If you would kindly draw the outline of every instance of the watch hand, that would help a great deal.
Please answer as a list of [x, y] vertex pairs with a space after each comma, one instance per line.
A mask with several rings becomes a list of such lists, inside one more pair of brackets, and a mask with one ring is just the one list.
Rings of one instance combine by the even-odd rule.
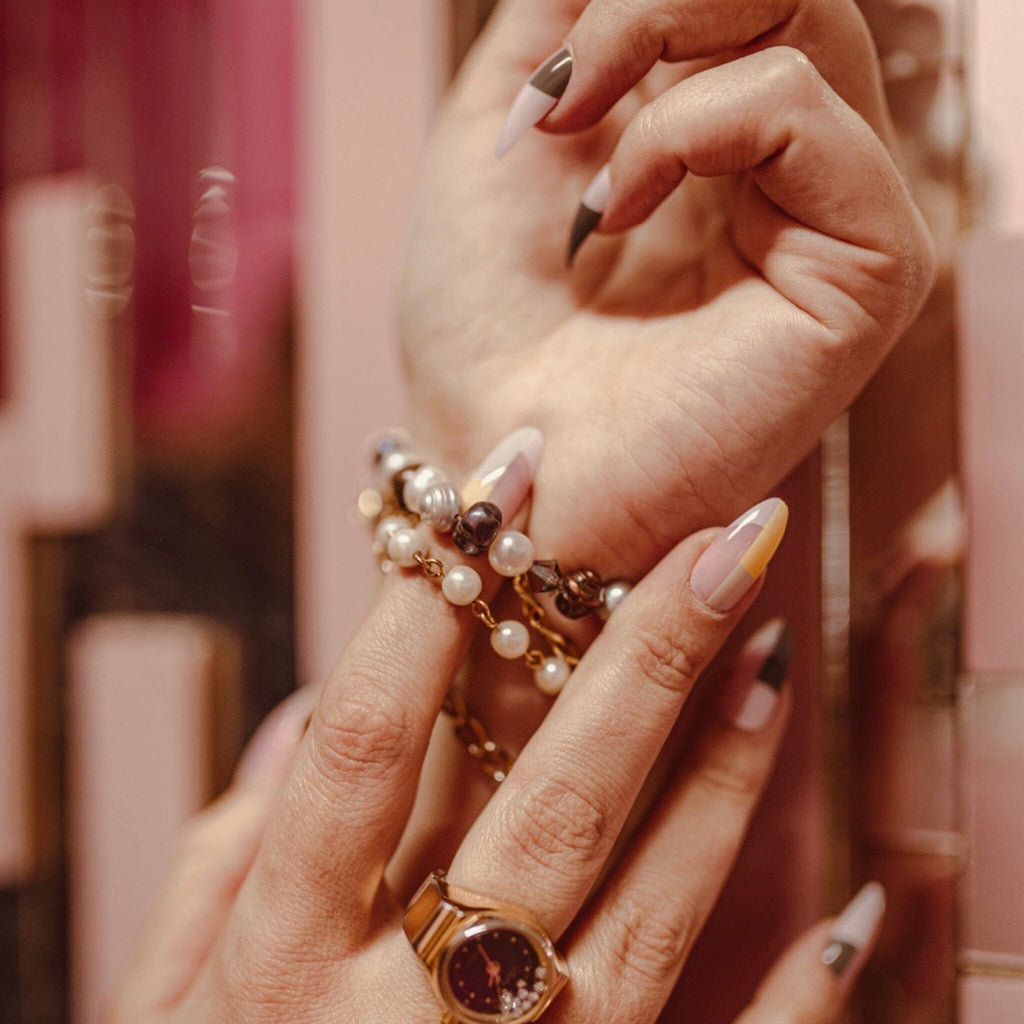
[[485, 962], [489, 988], [495, 988], [499, 986], [501, 979], [501, 968], [500, 964], [490, 959], [487, 954], [481, 943], [477, 943], [477, 948]]

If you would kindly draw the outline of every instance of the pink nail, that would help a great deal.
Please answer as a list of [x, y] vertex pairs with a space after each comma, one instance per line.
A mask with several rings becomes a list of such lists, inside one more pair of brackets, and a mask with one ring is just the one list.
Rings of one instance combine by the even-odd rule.
[[851, 976], [859, 970], [866, 957], [866, 951], [875, 937], [884, 914], [886, 904], [884, 887], [874, 880], [864, 885], [839, 916], [833, 926], [829, 943], [822, 955], [822, 962], [838, 977]]
[[242, 785], [262, 785], [266, 780], [282, 778], [289, 770], [311, 714], [319, 698], [321, 687], [307, 685], [298, 689], [276, 707], [261, 723], [243, 753], [235, 772], [236, 781]]
[[698, 597], [716, 611], [726, 611], [734, 607], [760, 576], [777, 549], [785, 531], [789, 509], [780, 498], [771, 498], [753, 507], [740, 517], [717, 537], [700, 557], [691, 574], [691, 587]]
[[511, 433], [493, 449], [465, 484], [462, 491], [463, 502], [467, 507], [479, 501], [490, 501], [501, 510], [506, 524], [521, 507], [529, 492], [543, 451], [543, 435], [536, 427], [524, 427]]
[[765, 729], [774, 718], [778, 707], [780, 690], [787, 677], [792, 647], [792, 633], [786, 621], [779, 618], [770, 621], [763, 626], [747, 641], [739, 655], [722, 697], [722, 708], [727, 718], [740, 730], [753, 733]]

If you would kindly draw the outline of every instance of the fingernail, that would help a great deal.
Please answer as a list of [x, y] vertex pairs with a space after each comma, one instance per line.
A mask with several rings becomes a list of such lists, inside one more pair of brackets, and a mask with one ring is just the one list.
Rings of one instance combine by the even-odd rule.
[[576, 253], [581, 245], [597, 226], [607, 206], [611, 188], [610, 166], [606, 163], [592, 180], [584, 192], [571, 229], [567, 255], [566, 265], [571, 267]]
[[838, 978], [850, 974], [860, 967], [865, 957], [865, 952], [874, 938], [884, 914], [886, 904], [884, 887], [879, 883], [872, 881], [863, 886], [837, 919], [833, 927], [829, 942], [822, 954], [822, 961]]
[[792, 632], [785, 619], [777, 618], [766, 623], [748, 640], [738, 657], [731, 676], [723, 692], [722, 705], [726, 715], [736, 728], [746, 732], [759, 732], [770, 724], [778, 707], [780, 690], [787, 677], [792, 649]]
[[566, 90], [572, 71], [572, 58], [568, 48], [562, 48], [544, 62], [517, 94], [503, 127], [494, 153], [499, 159], [506, 154], [525, 132], [542, 120], [554, 107]]
[[523, 427], [511, 433], [493, 449], [463, 487], [462, 496], [466, 508], [482, 500], [492, 503], [501, 510], [506, 521], [510, 519], [522, 505], [530, 489], [539, 464], [543, 448], [543, 435], [536, 427]]
[[718, 536], [701, 556], [691, 573], [691, 586], [696, 595], [716, 611], [726, 611], [734, 607], [760, 576], [775, 552], [785, 531], [788, 515], [787, 505], [780, 498], [770, 498], [755, 506], [739, 518]]
[[243, 752], [235, 772], [235, 781], [242, 785], [261, 785], [268, 779], [283, 777], [289, 770], [313, 710], [319, 697], [320, 687], [307, 685], [298, 689], [276, 707], [262, 722]]

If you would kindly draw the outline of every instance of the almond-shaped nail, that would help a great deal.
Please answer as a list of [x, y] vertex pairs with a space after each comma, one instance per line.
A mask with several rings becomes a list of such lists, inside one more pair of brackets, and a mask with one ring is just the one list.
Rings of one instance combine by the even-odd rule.
[[536, 427], [523, 427], [511, 433], [494, 448], [470, 477], [462, 489], [463, 504], [467, 507], [485, 501], [497, 506], [507, 522], [522, 505], [530, 489], [540, 461], [544, 443], [542, 433]]
[[828, 944], [822, 954], [822, 963], [838, 977], [850, 975], [859, 969], [876, 934], [885, 911], [886, 902], [884, 887], [874, 880], [863, 886], [834, 923]]
[[235, 772], [235, 779], [242, 785], [261, 785], [268, 779], [284, 778], [288, 771], [320, 694], [321, 686], [306, 685], [298, 689], [276, 707], [260, 724], [244, 751]]
[[499, 158], [503, 157], [526, 132], [540, 121], [552, 110], [567, 88], [572, 71], [572, 58], [568, 48], [562, 48], [540, 65], [517, 95], [504, 124], [494, 154]]
[[788, 507], [780, 498], [771, 498], [758, 504], [736, 520], [717, 537], [700, 557], [691, 574], [691, 585], [695, 595], [716, 611], [726, 611], [734, 607], [760, 576], [777, 549], [784, 534], [788, 518]]
[[748, 640], [737, 658], [735, 666], [723, 692], [722, 703], [723, 711], [736, 728], [746, 732], [760, 732], [772, 722], [778, 707], [780, 691], [788, 675], [792, 649], [792, 632], [785, 619], [777, 618], [766, 623]]
[[566, 262], [567, 266], [572, 266], [576, 253], [584, 241], [596, 228], [607, 206], [611, 189], [610, 167], [606, 163], [592, 180], [584, 192], [571, 229]]

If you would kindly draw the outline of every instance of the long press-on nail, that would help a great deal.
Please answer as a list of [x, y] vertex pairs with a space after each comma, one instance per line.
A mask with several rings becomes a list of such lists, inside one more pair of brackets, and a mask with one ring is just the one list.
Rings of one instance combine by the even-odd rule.
[[611, 189], [610, 167], [606, 163], [592, 180], [584, 192], [571, 229], [566, 262], [567, 266], [572, 266], [576, 253], [582, 244], [598, 225], [607, 206]]
[[833, 926], [829, 942], [822, 954], [822, 963], [838, 977], [849, 974], [863, 962], [863, 954], [873, 940], [885, 911], [885, 892], [881, 883], [873, 882], [866, 883], [842, 912]]
[[788, 507], [780, 498], [770, 498], [757, 505], [741, 516], [716, 538], [700, 557], [691, 574], [691, 586], [697, 596], [716, 611], [726, 611], [734, 607], [760, 576], [775, 552], [784, 534], [788, 518]]
[[543, 450], [543, 435], [536, 427], [523, 427], [511, 433], [494, 448], [470, 477], [462, 489], [463, 504], [468, 507], [484, 500], [495, 505], [510, 519], [523, 503], [531, 487]]
[[562, 48], [541, 64], [517, 95], [504, 124], [494, 153], [499, 159], [506, 154], [525, 132], [542, 120], [554, 107], [565, 91], [572, 73], [572, 58], [568, 49]]
[[723, 693], [722, 704], [724, 711], [735, 727], [745, 732], [759, 732], [770, 724], [778, 707], [780, 690], [787, 677], [792, 651], [792, 632], [786, 620], [778, 618], [767, 622], [748, 640], [737, 659], [737, 663]]

